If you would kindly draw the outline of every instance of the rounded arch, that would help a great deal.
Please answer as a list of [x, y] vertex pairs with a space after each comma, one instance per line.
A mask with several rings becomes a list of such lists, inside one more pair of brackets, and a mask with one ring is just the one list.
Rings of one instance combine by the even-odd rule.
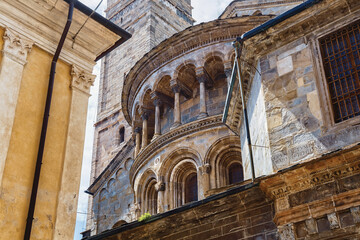
[[175, 165], [171, 171], [170, 169], [169, 192], [171, 199], [170, 204], [170, 208], [174, 208], [179, 207], [187, 203], [198, 200], [198, 181], [197, 172], [198, 174], [196, 163], [193, 159], [183, 159]]
[[230, 51], [226, 53], [224, 60], [224, 62], [232, 61], [230, 62], [233, 63], [235, 59], [235, 53], [233, 49], [231, 50]]
[[217, 51], [213, 51], [209, 53], [205, 55], [206, 56], [202, 59], [201, 66], [204, 66], [207, 61], [212, 58], [217, 58], [221, 60], [223, 62], [227, 61], [226, 60], [226, 56], [223, 52]]
[[224, 58], [222, 55], [221, 57], [217, 55], [210, 55], [206, 60], [203, 65], [206, 71], [213, 80], [214, 81], [221, 79], [226, 78], [225, 72], [224, 69]]
[[152, 169], [147, 169], [140, 177], [139, 181], [138, 182], [134, 187], [136, 195], [135, 197], [136, 201], [140, 206], [142, 214], [146, 212], [148, 212], [151, 214], [156, 214], [157, 212], [157, 192], [155, 188], [155, 186], [157, 182], [157, 177], [155, 173]]
[[210, 175], [211, 180], [210, 185], [211, 188], [218, 188], [230, 184], [230, 178], [229, 174], [232, 174], [232, 171], [229, 172], [229, 168], [235, 163], [240, 164], [242, 169], [241, 146], [239, 137], [235, 136], [228, 136], [222, 138], [218, 140], [214, 143], [212, 145], [207, 152], [204, 160], [204, 164], [210, 164], [211, 168]]
[[117, 170], [115, 175], [117, 179], [118, 178], [119, 179], [123, 173], [125, 171], [123, 170], [125, 169], [121, 168]]
[[169, 170], [174, 168], [175, 165], [179, 162], [184, 159], [193, 159], [197, 168], [202, 165], [201, 162], [201, 157], [199, 153], [195, 150], [190, 148], [188, 148], [182, 147], [184, 148], [179, 148], [173, 151], [166, 156], [162, 162], [162, 163], [159, 169], [159, 176], [165, 177], [169, 171]]
[[130, 157], [126, 159], [124, 165], [125, 169], [128, 171], [130, 171], [131, 167], [134, 162], [134, 159]]
[[187, 66], [192, 66], [196, 69], [198, 66], [199, 68], [199, 64], [196, 63], [198, 62], [193, 59], [188, 59], [184, 61], [182, 62], [184, 63], [182, 63], [178, 66], [176, 68], [173, 75], [173, 79], [177, 79], [179, 77], [179, 73], [182, 71], [180, 70]]
[[174, 94], [171, 89], [170, 84], [171, 79], [172, 79], [170, 74], [164, 74], [157, 78], [157, 79], [155, 83], [154, 84], [154, 88], [153, 86], [154, 91], [160, 92], [168, 96], [173, 97], [174, 97]]
[[114, 185], [115, 184], [115, 180], [116, 179], [112, 178], [107, 182], [107, 189], [111, 189]]
[[179, 148], [170, 153], [167, 157], [165, 157], [159, 169], [159, 174], [160, 178], [164, 181], [166, 185], [165, 192], [165, 200], [164, 205], [168, 207], [165, 208], [172, 209], [178, 207], [186, 203], [185, 194], [185, 182], [187, 177], [191, 174], [197, 174], [199, 167], [201, 164], [201, 159], [200, 155], [196, 150], [189, 148]]
[[147, 85], [142, 92], [142, 95], [140, 97], [140, 106], [143, 107], [149, 105], [149, 101], [151, 101], [151, 99], [150, 95], [152, 91], [152, 89], [150, 85]]

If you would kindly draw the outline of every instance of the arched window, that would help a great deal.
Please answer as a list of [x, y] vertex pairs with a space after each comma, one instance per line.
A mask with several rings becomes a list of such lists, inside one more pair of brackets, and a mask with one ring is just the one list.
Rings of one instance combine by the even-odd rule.
[[124, 142], [125, 136], [125, 128], [123, 127], [121, 127], [119, 133], [119, 144], [123, 142]]
[[156, 180], [157, 179], [151, 179], [148, 183], [146, 187], [145, 198], [144, 200], [146, 201], [145, 206], [145, 212], [147, 212], [153, 215], [157, 213], [157, 198], [158, 194], [155, 188]]
[[235, 162], [230, 165], [228, 169], [228, 180], [229, 184], [234, 184], [243, 181], [243, 169], [240, 163]]
[[197, 175], [196, 173], [192, 173], [186, 178], [185, 183], [185, 203], [193, 202], [198, 200], [198, 194], [197, 179]]

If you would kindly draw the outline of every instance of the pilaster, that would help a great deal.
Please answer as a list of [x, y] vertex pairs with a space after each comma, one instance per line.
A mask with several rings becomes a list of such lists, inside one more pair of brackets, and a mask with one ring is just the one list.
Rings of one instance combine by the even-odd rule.
[[3, 58], [0, 67], [0, 134], [1, 138], [0, 145], [0, 188], [2, 184], [2, 178], [4, 169], [12, 131], [20, 87], [24, 68], [27, 61], [28, 54], [30, 53], [33, 43], [8, 28], [7, 28], [3, 36], [4, 42], [4, 46], [2, 51]]
[[82, 163], [82, 158], [84, 143], [88, 101], [90, 86], [94, 83], [95, 76], [90, 73], [84, 71], [75, 66], [73, 66], [71, 74], [72, 76], [70, 87], [72, 92], [72, 97], [70, 109], [68, 131], [66, 141], [66, 150], [64, 159], [62, 176], [57, 209], [57, 218], [55, 224], [55, 229], [53, 239], [57, 240], [64, 239], [72, 239], [76, 220], [76, 213], [78, 198], [78, 191], [80, 183], [80, 175]]

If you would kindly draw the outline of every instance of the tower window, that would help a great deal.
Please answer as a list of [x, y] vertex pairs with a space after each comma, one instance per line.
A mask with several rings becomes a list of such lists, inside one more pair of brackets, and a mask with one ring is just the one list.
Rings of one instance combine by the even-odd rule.
[[186, 178], [185, 183], [185, 203], [193, 202], [198, 200], [198, 196], [197, 179], [197, 175], [196, 173], [192, 173]]
[[243, 171], [242, 167], [240, 163], [234, 163], [229, 166], [228, 173], [229, 184], [234, 184], [243, 181]]
[[360, 60], [359, 56], [360, 52], [360, 21], [357, 21], [324, 37], [319, 40], [321, 50], [324, 69], [333, 111], [334, 118], [334, 122], [338, 123], [343, 121], [360, 115]]
[[119, 133], [119, 144], [123, 142], [124, 142], [125, 136], [125, 128], [123, 127], [121, 127]]

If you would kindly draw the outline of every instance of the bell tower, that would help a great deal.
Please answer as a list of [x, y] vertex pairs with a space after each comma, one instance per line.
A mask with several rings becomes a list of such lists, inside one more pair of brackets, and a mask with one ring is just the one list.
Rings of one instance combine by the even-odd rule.
[[[90, 185], [98, 177], [116, 155], [126, 144], [130, 140], [132, 135], [131, 128], [124, 118], [121, 108], [121, 94], [124, 80], [127, 74], [136, 62], [154, 47], [164, 40], [176, 33], [192, 25], [194, 21], [192, 14], [191, 0], [107, 0], [106, 17], [113, 22], [132, 34], [132, 38], [127, 41], [102, 59], [98, 100], [97, 119], [95, 124], [95, 128]], [[88, 230], [93, 225], [91, 214], [89, 211], [88, 220]], [[89, 200], [89, 210], [92, 209], [92, 199]]]

